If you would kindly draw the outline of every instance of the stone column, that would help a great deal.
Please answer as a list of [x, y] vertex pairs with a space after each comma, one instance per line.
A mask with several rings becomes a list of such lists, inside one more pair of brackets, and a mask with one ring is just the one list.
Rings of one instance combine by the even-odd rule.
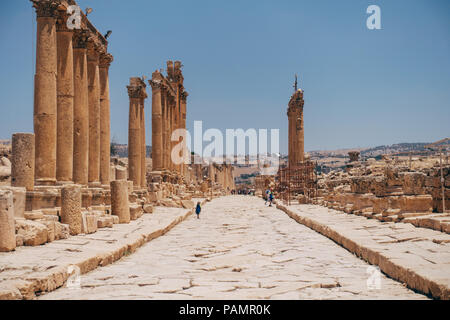
[[109, 82], [109, 67], [113, 59], [112, 54], [105, 53], [100, 56], [99, 64], [100, 92], [100, 178], [101, 184], [109, 186], [110, 182], [110, 117], [110, 105]]
[[37, 184], [46, 185], [51, 185], [56, 183], [56, 141], [57, 119], [57, 85], [56, 81], [57, 69], [57, 47], [56, 26], [57, 8], [60, 2], [51, 0], [32, 1], [36, 10], [37, 16], [36, 68], [34, 87], [34, 121], [35, 143], [35, 176]]
[[128, 144], [128, 162], [129, 180], [133, 181], [135, 187], [139, 187], [141, 184], [140, 178], [142, 173], [141, 170], [141, 144], [140, 121], [140, 113], [141, 109], [140, 106], [141, 102], [142, 88], [140, 84], [140, 78], [130, 78], [130, 84], [127, 88], [130, 101], [129, 112], [129, 121]]
[[92, 37], [88, 43], [87, 61], [88, 59], [88, 88], [89, 110], [89, 157], [88, 176], [89, 186], [100, 186], [100, 91], [99, 66], [100, 46]]
[[74, 104], [73, 53], [73, 31], [67, 28], [66, 24], [68, 16], [64, 13], [61, 13], [57, 21], [57, 129], [56, 180], [62, 182], [68, 182], [73, 181], [73, 113]]
[[152, 171], [161, 171], [163, 168], [162, 149], [163, 145], [162, 136], [163, 125], [162, 110], [161, 84], [160, 80], [157, 76], [159, 72], [153, 74], [152, 78], [149, 82], [152, 88]]
[[145, 137], [146, 133], [145, 128], [145, 102], [144, 102], [147, 97], [147, 95], [145, 92], [145, 85], [144, 83], [143, 92], [142, 91], [143, 95], [141, 98], [140, 109], [140, 123], [141, 145], [141, 176], [140, 181], [141, 179], [141, 184], [140, 186], [145, 189], [147, 184], [146, 175], [146, 141]]
[[303, 111], [304, 104], [303, 97], [303, 91], [299, 88], [292, 96], [289, 102], [288, 107], [289, 135], [289, 165], [290, 167], [298, 165], [304, 161], [304, 134]]
[[27, 191], [31, 191], [34, 189], [35, 167], [35, 135], [31, 133], [17, 133], [12, 135], [12, 156], [11, 179], [11, 185], [14, 187], [25, 187]]
[[6, 190], [0, 190], [0, 252], [6, 252], [14, 250], [16, 248], [15, 225], [14, 216], [13, 195], [12, 191]]
[[69, 225], [70, 235], [79, 235], [82, 231], [82, 214], [81, 210], [82, 204], [82, 200], [81, 187], [78, 185], [67, 185], [62, 188], [61, 193], [61, 222]]
[[[186, 111], [188, 93], [184, 91], [181, 95], [181, 105], [180, 124], [180, 128], [186, 130], [186, 119], [187, 109]], [[187, 172], [187, 165], [188, 164], [184, 163], [181, 166], [181, 172], [183, 176], [185, 176]], [[188, 153], [185, 137], [184, 138], [184, 143], [183, 141], [185, 148], [183, 152]], [[185, 161], [189, 159], [189, 154], [183, 154]]]
[[73, 179], [76, 184], [88, 185], [89, 143], [89, 115], [88, 92], [87, 61], [87, 48], [88, 32], [84, 30], [76, 30], [74, 33], [73, 45], [74, 65], [74, 110], [73, 155]]
[[119, 216], [119, 223], [130, 223], [130, 211], [128, 199], [128, 181], [124, 180], [117, 180], [115, 181], [111, 181], [110, 186], [111, 184], [111, 214]]

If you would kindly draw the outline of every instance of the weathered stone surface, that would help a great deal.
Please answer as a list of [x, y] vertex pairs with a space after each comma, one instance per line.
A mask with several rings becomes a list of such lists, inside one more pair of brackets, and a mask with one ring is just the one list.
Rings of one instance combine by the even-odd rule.
[[34, 186], [35, 172], [35, 138], [34, 134], [28, 133], [17, 133], [12, 135], [12, 156], [11, 179], [11, 185], [17, 187], [25, 187], [29, 191], [33, 190]]
[[0, 252], [11, 251], [16, 248], [15, 227], [14, 215], [13, 192], [6, 190], [0, 190]]
[[144, 212], [147, 213], [153, 213], [153, 205], [149, 204], [145, 204], [143, 207]]
[[115, 168], [115, 174], [116, 180], [127, 180], [127, 169], [124, 167], [117, 165]]
[[183, 208], [190, 209], [194, 208], [195, 206], [194, 202], [191, 200], [181, 200], [181, 201]]
[[425, 194], [425, 188], [424, 190], [425, 185], [426, 175], [422, 173], [418, 172], [405, 172], [400, 174], [400, 177], [402, 181], [403, 190], [404, 194], [409, 195], [420, 195]]
[[61, 205], [62, 203], [61, 212], [61, 222], [69, 225], [71, 235], [76, 235], [82, 232], [82, 216], [81, 207], [82, 201], [81, 190], [80, 186], [76, 185], [67, 185], [62, 188], [61, 193]]
[[135, 220], [141, 217], [143, 213], [143, 209], [141, 205], [135, 204], [130, 204], [130, 218], [131, 220]]
[[36, 246], [44, 244], [48, 241], [48, 231], [47, 226], [41, 223], [33, 221], [23, 219], [16, 219], [16, 223], [15, 228], [17, 234], [23, 237], [23, 241], [24, 245], [29, 246]]
[[24, 213], [24, 217], [29, 220], [37, 220], [42, 219], [44, 218], [44, 214], [39, 210], [35, 210], [37, 211], [26, 212]]
[[86, 212], [82, 214], [82, 233], [89, 234], [95, 233], [97, 231], [98, 225], [98, 218], [96, 214], [90, 213], [86, 213]]
[[111, 228], [113, 227], [114, 219], [112, 218], [119, 218], [116, 216], [101, 216], [97, 218], [97, 224], [98, 228]]
[[111, 184], [111, 211], [112, 215], [118, 216], [120, 223], [130, 223], [130, 209], [128, 199], [128, 182], [125, 180], [117, 180], [115, 181], [111, 181], [110, 186]]

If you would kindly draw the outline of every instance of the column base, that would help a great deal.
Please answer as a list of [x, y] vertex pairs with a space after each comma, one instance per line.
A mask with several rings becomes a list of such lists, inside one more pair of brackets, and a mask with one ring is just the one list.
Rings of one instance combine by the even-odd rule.
[[97, 188], [101, 187], [101, 183], [97, 181], [95, 182], [89, 182], [88, 185], [89, 188]]
[[40, 178], [35, 180], [35, 185], [40, 186], [52, 186], [56, 185], [56, 179], [48, 178]]

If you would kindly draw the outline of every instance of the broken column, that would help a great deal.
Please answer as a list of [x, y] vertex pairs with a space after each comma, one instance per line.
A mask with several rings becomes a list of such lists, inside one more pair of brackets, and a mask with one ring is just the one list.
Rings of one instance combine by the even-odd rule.
[[69, 225], [70, 235], [79, 235], [82, 231], [82, 211], [81, 213], [82, 200], [81, 187], [77, 185], [67, 185], [62, 188], [61, 193], [61, 222]]
[[109, 82], [109, 68], [113, 58], [111, 54], [105, 53], [100, 56], [99, 64], [100, 94], [100, 164], [100, 180], [102, 185], [109, 185], [111, 177], [110, 176], [110, 152], [111, 154], [110, 145], [110, 105]]
[[67, 28], [67, 21], [68, 15], [65, 13], [61, 13], [57, 21], [57, 113], [57, 128], [56, 179], [60, 182], [68, 182], [73, 181], [73, 106], [74, 101], [73, 54], [73, 31]]
[[36, 71], [34, 85], [34, 121], [35, 143], [35, 176], [37, 184], [46, 185], [51, 185], [56, 183], [56, 150], [57, 116], [57, 83], [56, 79], [57, 71], [57, 48], [56, 25], [56, 19], [58, 15], [57, 9], [59, 5], [59, 1], [49, 0], [33, 1], [33, 5], [36, 10], [37, 18], [36, 66]]
[[130, 211], [128, 199], [128, 182], [125, 180], [117, 180], [115, 181], [111, 181], [110, 185], [111, 193], [111, 214], [119, 216], [119, 223], [130, 223]]
[[89, 110], [89, 157], [88, 176], [89, 186], [100, 186], [100, 108], [99, 65], [100, 45], [92, 36], [88, 42], [87, 60], [88, 62], [88, 88]]
[[10, 190], [0, 190], [0, 252], [6, 252], [14, 250], [16, 248], [15, 225], [14, 217], [13, 194]]
[[142, 86], [143, 81], [139, 77], [130, 78], [130, 84], [127, 88], [130, 101], [129, 112], [129, 122], [128, 145], [128, 161], [129, 179], [134, 182], [134, 186], [139, 187], [141, 184], [141, 151], [142, 153], [141, 144], [141, 133], [140, 128], [141, 124], [140, 120], [141, 106], [141, 100], [145, 90]]
[[76, 184], [88, 185], [89, 143], [89, 118], [88, 95], [87, 59], [87, 50], [88, 32], [85, 30], [76, 30], [74, 33], [73, 45], [74, 65], [74, 120], [73, 139], [74, 143], [73, 150], [73, 179]]
[[152, 80], [149, 80], [149, 84], [151, 85], [152, 89], [152, 171], [161, 171], [163, 168], [162, 150], [163, 146], [162, 135], [163, 128], [162, 107], [161, 87], [162, 81], [162, 75], [157, 71], [152, 74]]
[[11, 178], [11, 185], [14, 187], [25, 187], [28, 191], [32, 191], [34, 189], [35, 167], [35, 135], [31, 133], [17, 133], [12, 135], [12, 155]]

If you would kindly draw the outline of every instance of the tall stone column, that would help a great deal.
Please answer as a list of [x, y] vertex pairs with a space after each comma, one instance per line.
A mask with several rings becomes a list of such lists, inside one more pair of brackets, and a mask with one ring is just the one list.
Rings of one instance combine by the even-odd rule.
[[161, 171], [163, 168], [162, 150], [163, 146], [163, 138], [162, 134], [163, 126], [162, 104], [161, 93], [161, 79], [157, 76], [161, 76], [159, 72], [155, 72], [152, 76], [152, 80], [149, 80], [149, 83], [152, 88], [152, 159], [153, 171]]
[[100, 180], [102, 185], [110, 185], [110, 109], [110, 103], [109, 80], [109, 68], [113, 58], [111, 54], [105, 53], [100, 56], [99, 65], [100, 93]]
[[6, 252], [14, 250], [16, 247], [15, 224], [14, 215], [13, 192], [8, 190], [0, 190], [0, 252]]
[[36, 71], [34, 85], [34, 120], [35, 142], [35, 176], [37, 184], [46, 185], [51, 185], [56, 183], [56, 150], [57, 116], [57, 83], [56, 79], [57, 71], [57, 46], [56, 27], [57, 9], [60, 2], [52, 0], [43, 0], [37, 1], [32, 1], [37, 13], [37, 31], [36, 54]]
[[141, 183], [141, 187], [145, 189], [147, 185], [146, 174], [146, 141], [145, 137], [146, 133], [145, 128], [145, 100], [147, 97], [147, 95], [145, 91], [145, 83], [143, 83], [143, 87], [141, 99], [140, 104], [140, 124], [141, 146], [141, 179], [140, 177]]
[[152, 171], [161, 171], [163, 168], [162, 150], [163, 144], [162, 138], [163, 123], [162, 112], [161, 81], [153, 73], [152, 80], [148, 81], [152, 88]]
[[[186, 130], [186, 126], [187, 102], [188, 93], [184, 91], [181, 95], [181, 105], [180, 124], [180, 128]], [[189, 156], [187, 147], [186, 140], [185, 141], [186, 136], [184, 136], [184, 142], [183, 142], [185, 147], [183, 156], [185, 160], [185, 161], [189, 159]], [[181, 166], [181, 172], [183, 176], [185, 176], [187, 172], [187, 166], [184, 162]]]
[[304, 161], [304, 133], [303, 112], [304, 102], [303, 97], [303, 93], [302, 89], [297, 89], [294, 93], [291, 98], [288, 105], [289, 136], [289, 167], [295, 166]]
[[129, 121], [128, 144], [128, 160], [129, 180], [133, 181], [135, 187], [141, 187], [141, 151], [142, 153], [141, 144], [140, 121], [142, 87], [140, 84], [140, 78], [130, 78], [130, 84], [127, 88], [130, 101], [129, 112]]
[[164, 118], [163, 131], [164, 129], [163, 136], [163, 160], [164, 168], [165, 170], [169, 170], [168, 154], [169, 144], [170, 141], [168, 135], [170, 123], [169, 120], [170, 110], [169, 95], [166, 91], [166, 93], [164, 97], [163, 114]]
[[31, 133], [17, 133], [12, 135], [12, 156], [11, 179], [11, 185], [14, 187], [25, 187], [27, 191], [32, 191], [34, 187], [35, 165], [35, 135]]
[[66, 13], [61, 13], [57, 21], [57, 133], [56, 176], [57, 181], [64, 182], [68, 182], [73, 181], [73, 122], [74, 104], [73, 51], [73, 31], [67, 28], [66, 22], [68, 17]]
[[74, 86], [74, 97], [73, 148], [73, 179], [75, 183], [83, 185], [88, 185], [89, 143], [89, 116], [87, 62], [87, 50], [88, 32], [85, 30], [74, 30], [73, 49], [74, 60], [73, 64]]
[[94, 39], [89, 39], [87, 56], [88, 64], [88, 88], [89, 110], [89, 157], [88, 176], [89, 186], [100, 186], [100, 90], [99, 67], [100, 45], [96, 43]]

